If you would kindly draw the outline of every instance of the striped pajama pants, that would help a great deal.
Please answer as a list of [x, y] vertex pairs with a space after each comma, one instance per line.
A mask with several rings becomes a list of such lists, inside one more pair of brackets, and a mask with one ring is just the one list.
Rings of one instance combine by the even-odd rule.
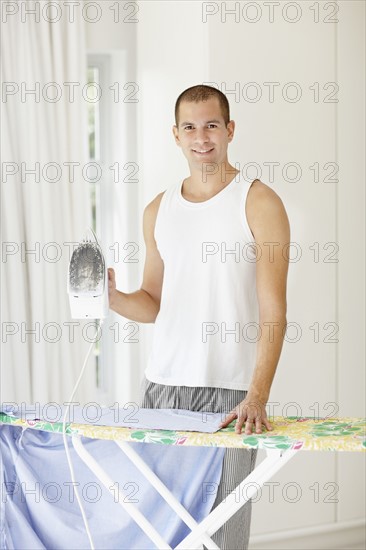
[[[157, 384], [147, 380], [145, 376], [141, 384], [141, 397], [140, 406], [144, 408], [155, 408], [182, 409], [196, 411], [228, 413], [244, 399], [247, 392], [222, 388], [174, 386]], [[257, 450], [226, 449], [223, 461], [222, 474], [215, 501], [212, 510], [218, 505], [254, 469], [257, 456]], [[249, 501], [239, 510], [211, 537], [221, 550], [246, 550], [248, 546], [250, 530], [251, 512], [251, 501]]]

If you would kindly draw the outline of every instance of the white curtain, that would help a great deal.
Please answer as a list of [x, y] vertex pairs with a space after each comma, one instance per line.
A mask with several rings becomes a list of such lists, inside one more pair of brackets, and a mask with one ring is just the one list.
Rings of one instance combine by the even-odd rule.
[[[89, 344], [86, 340], [92, 337], [92, 329], [83, 335], [81, 321], [74, 321], [73, 334], [66, 290], [67, 272], [71, 246], [64, 244], [80, 240], [90, 222], [90, 185], [82, 175], [82, 169], [88, 161], [87, 151], [87, 103], [81, 94], [86, 81], [85, 30], [80, 7], [74, 10], [75, 21], [71, 24], [65, 14], [55, 23], [57, 13], [50, 10], [45, 17], [41, 10], [40, 18], [28, 14], [22, 23], [20, 9], [2, 24], [2, 77], [4, 93], [2, 107], [2, 154], [3, 172], [2, 195], [2, 278], [1, 298], [2, 338], [1, 400], [32, 403], [63, 402], [68, 399]], [[75, 399], [83, 402], [90, 400], [95, 373], [90, 368]], [[42, 7], [42, 2], [23, 2], [24, 12]], [[66, 163], [79, 163], [75, 167], [74, 182], [70, 176], [71, 170]], [[37, 96], [25, 92], [35, 89]], [[68, 93], [74, 86], [74, 98]], [[36, 176], [28, 171], [36, 169]], [[58, 5], [62, 13], [63, 2]]]

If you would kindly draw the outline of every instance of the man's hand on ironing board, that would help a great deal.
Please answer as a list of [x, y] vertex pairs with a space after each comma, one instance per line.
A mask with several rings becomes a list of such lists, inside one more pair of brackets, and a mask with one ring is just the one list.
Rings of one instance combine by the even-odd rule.
[[264, 425], [266, 429], [270, 431], [273, 429], [268, 419], [265, 407], [265, 403], [261, 402], [258, 398], [248, 394], [244, 400], [227, 415], [224, 421], [220, 424], [220, 428], [223, 428], [227, 426], [237, 417], [237, 421], [235, 427], [235, 432], [239, 434], [242, 433], [242, 428], [245, 424], [244, 433], [248, 435], [253, 433], [253, 426], [255, 433], [262, 433], [262, 425]]

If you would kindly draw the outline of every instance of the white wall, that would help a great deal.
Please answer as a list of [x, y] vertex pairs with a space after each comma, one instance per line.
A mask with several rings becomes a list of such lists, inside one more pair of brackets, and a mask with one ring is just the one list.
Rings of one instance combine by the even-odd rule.
[[[337, 76], [342, 93], [337, 112], [337, 152], [340, 169], [340, 180], [337, 197], [337, 240], [341, 251], [337, 277], [337, 313], [341, 328], [339, 344], [337, 348], [337, 369], [336, 373], [337, 397], [342, 414], [365, 415], [365, 273], [365, 145], [365, 63], [365, 2], [350, 1], [346, 3], [342, 1], [342, 20], [337, 29]], [[352, 520], [365, 514], [365, 494], [357, 487], [365, 487], [365, 463], [361, 455], [337, 454], [336, 464], [339, 482], [342, 489], [342, 497], [337, 508], [337, 520], [342, 521]]]
[[[364, 113], [365, 74], [364, 70], [365, 4], [353, 0], [339, 2], [338, 23], [324, 23], [324, 17], [331, 17], [335, 2], [295, 3], [302, 12], [298, 22], [287, 22], [282, 13], [285, 2], [275, 9], [273, 22], [269, 21], [269, 8], [257, 1], [262, 13], [256, 24], [245, 21], [242, 10], [248, 2], [241, 2], [238, 22], [228, 14], [225, 21], [222, 3], [211, 3], [210, 7], [218, 12], [203, 20], [204, 2], [139, 2], [137, 33], [137, 80], [139, 87], [136, 127], [136, 155], [139, 165], [139, 182], [132, 199], [138, 227], [134, 226], [141, 248], [141, 260], [131, 279], [131, 269], [125, 270], [132, 290], [139, 286], [143, 259], [142, 208], [158, 193], [188, 174], [185, 160], [174, 142], [171, 132], [175, 99], [185, 87], [204, 82], [216, 82], [224, 91], [239, 87], [240, 97], [228, 94], [237, 130], [228, 157], [242, 168], [249, 163], [257, 163], [262, 171], [259, 177], [280, 195], [287, 209], [292, 229], [291, 239], [301, 251], [301, 258], [290, 266], [288, 290], [288, 320], [301, 329], [299, 341], [285, 344], [270, 399], [279, 404], [273, 409], [276, 414], [331, 415], [334, 409], [339, 416], [362, 416], [365, 410], [364, 391], [364, 298], [362, 281], [364, 277]], [[300, 454], [271, 481], [277, 483], [274, 502], [270, 502], [268, 486], [253, 507], [251, 548], [350, 548], [352, 543], [363, 543], [361, 521], [364, 516], [364, 457], [350, 453], [304, 453]], [[137, 381], [144, 369], [151, 341], [152, 326], [142, 326], [140, 330], [140, 357], [136, 356], [127, 379], [117, 379], [116, 400], [130, 392], [131, 399], [137, 399]], [[89, 34], [89, 47], [133, 49], [123, 30], [106, 26]], [[303, 94], [298, 102], [290, 102], [281, 95], [288, 82], [296, 82]], [[247, 82], [256, 82], [263, 96], [257, 103], [242, 97]], [[297, 503], [287, 502], [282, 493], [289, 482], [300, 488], [301, 496]], [[295, 171], [282, 172], [287, 163], [297, 163], [302, 174], [298, 182], [290, 182]], [[326, 181], [331, 172], [326, 163], [339, 164], [338, 183]], [[338, 103], [325, 102], [332, 90], [332, 82], [339, 82]], [[268, 101], [268, 81], [277, 83], [273, 102]], [[336, 244], [339, 248], [335, 264], [325, 260]], [[278, 162], [272, 180], [265, 163]], [[313, 83], [319, 83], [320, 101], [314, 101]], [[338, 343], [326, 341], [338, 325]], [[319, 162], [320, 176], [316, 182], [311, 167]], [[335, 503], [326, 502], [333, 486], [336, 490]], [[315, 503], [313, 484], [318, 484], [320, 501]], [[295, 18], [295, 8], [288, 7], [286, 18]], [[319, 23], [314, 22], [314, 6], [319, 6]], [[254, 19], [254, 6], [247, 14], [247, 18]], [[319, 341], [315, 341], [315, 330], [319, 326]], [[319, 242], [319, 262], [314, 255]], [[257, 177], [257, 173], [249, 171], [248, 177]], [[296, 331], [289, 331], [289, 338], [293, 338]]]

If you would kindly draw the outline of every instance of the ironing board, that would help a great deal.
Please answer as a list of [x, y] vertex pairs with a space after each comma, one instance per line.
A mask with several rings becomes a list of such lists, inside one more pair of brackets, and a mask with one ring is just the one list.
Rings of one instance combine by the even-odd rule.
[[[209, 550], [219, 548], [210, 537], [249, 500], [254, 497], [263, 484], [267, 481], [300, 451], [342, 451], [359, 452], [366, 451], [366, 419], [347, 417], [338, 418], [284, 417], [275, 417], [271, 420], [273, 431], [249, 435], [235, 433], [235, 421], [226, 428], [214, 433], [188, 432], [99, 426], [87, 424], [68, 423], [66, 432], [79, 456], [107, 488], [114, 484], [103, 469], [85, 449], [81, 437], [96, 439], [113, 440], [126, 455], [138, 468], [188, 526], [191, 531], [175, 548], [182, 550], [202, 548], [203, 543]], [[163, 484], [129, 444], [129, 442], [141, 442], [162, 445], [217, 447], [266, 450], [266, 458], [239, 484], [237, 488], [202, 521], [198, 524]], [[130, 504], [126, 505], [122, 495], [118, 502], [134, 519], [159, 549], [167, 549], [171, 548], [148, 521]], [[27, 420], [2, 413], [0, 417], [0, 423], [16, 425], [26, 428], [62, 433], [62, 422], [47, 422], [40, 420]]]

